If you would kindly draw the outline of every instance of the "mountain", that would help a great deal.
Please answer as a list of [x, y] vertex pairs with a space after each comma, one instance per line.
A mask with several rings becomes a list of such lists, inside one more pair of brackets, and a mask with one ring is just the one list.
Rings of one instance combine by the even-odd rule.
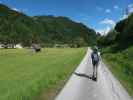
[[90, 44], [90, 45], [95, 43], [95, 41], [94, 41], [96, 38], [96, 34], [94, 30], [86, 27], [86, 26], [81, 23], [77, 23], [73, 21], [66, 17], [58, 16], [60, 17], [48, 16], [37, 16], [33, 17], [33, 19], [40, 23], [44, 30], [43, 34], [42, 32], [43, 37], [47, 37], [43, 39], [45, 40], [43, 41], [50, 43], [48, 42], [56, 43], [54, 42], [58, 43], [73, 44], [77, 43], [79, 45], [86, 45]]
[[132, 14], [127, 18], [118, 22], [115, 27], [114, 30], [110, 31], [107, 35], [108, 36], [105, 36], [100, 39], [101, 43], [99, 43], [103, 46], [104, 46], [101, 50], [102, 57], [105, 61], [108, 65], [109, 63], [109, 68], [120, 81], [122, 84], [124, 86], [131, 96], [133, 96], [133, 76], [133, 57], [133, 14]]
[[[115, 29], [118, 33], [117, 38], [116, 36], [117, 42], [120, 42], [118, 43], [124, 46], [128, 46], [133, 44], [133, 14], [132, 14], [126, 19], [122, 20], [116, 24]], [[126, 40], [126, 45], [125, 43]]]
[[83, 46], [95, 44], [96, 37], [96, 33], [94, 30], [87, 27], [81, 23], [77, 23], [66, 17], [58, 16], [60, 17], [48, 16], [35, 16], [31, 17], [24, 14], [24, 13], [13, 10], [5, 5], [1, 4], [0, 5], [0, 43], [5, 44], [14, 44], [20, 43], [25, 46], [27, 46], [31, 45], [31, 43], [50, 44], [52, 45], [57, 44], [68, 44], [80, 46]]
[[118, 48], [120, 49], [124, 49], [128, 48], [128, 47], [133, 45], [133, 12], [132, 14], [128, 16], [128, 18], [121, 20], [117, 23], [114, 29], [112, 30], [105, 36], [100, 37], [98, 40], [99, 45], [105, 46], [109, 46], [113, 45], [114, 46], [118, 49]]
[[2, 4], [0, 4], [0, 13], [1, 11], [0, 16], [0, 42], [4, 43], [5, 44], [10, 44], [8, 43], [14, 44], [21, 43], [25, 45], [29, 44], [34, 38], [36, 38], [35, 41], [38, 37], [39, 39], [40, 34], [37, 33], [37, 29], [39, 28], [37, 24], [33, 19], [26, 15], [20, 12], [15, 11]]

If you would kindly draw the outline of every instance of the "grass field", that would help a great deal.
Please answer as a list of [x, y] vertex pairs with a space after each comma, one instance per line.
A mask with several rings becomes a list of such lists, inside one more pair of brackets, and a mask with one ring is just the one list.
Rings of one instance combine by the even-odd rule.
[[114, 53], [107, 52], [111, 49], [109, 48], [104, 49], [104, 51], [106, 51], [105, 55], [104, 53], [103, 56], [104, 60], [106, 63], [107, 65], [108, 63], [109, 68], [118, 79], [127, 90], [132, 97], [133, 97], [133, 47], [129, 47], [131, 48], [127, 48], [127, 49], [120, 52]]
[[30, 51], [31, 50], [21, 49], [23, 50], [10, 49], [4, 50], [6, 49], [0, 49], [0, 100], [33, 100], [40, 95], [42, 91], [45, 91], [45, 95], [46, 94], [49, 92], [47, 90], [51, 89], [52, 87], [56, 87], [62, 81], [69, 77], [70, 75], [76, 67], [78, 65], [85, 54], [86, 49], [84, 48], [74, 49], [70, 48], [66, 48], [64, 49], [43, 49], [43, 51], [41, 53], [35, 54]]

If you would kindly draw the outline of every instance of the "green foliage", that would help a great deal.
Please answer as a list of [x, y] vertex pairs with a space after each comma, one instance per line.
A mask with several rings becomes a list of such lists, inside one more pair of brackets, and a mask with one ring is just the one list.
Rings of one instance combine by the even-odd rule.
[[[115, 28], [117, 32], [118, 30], [119, 33], [117, 37], [117, 42], [119, 42], [119, 45], [123, 45], [123, 47], [127, 47], [133, 44], [133, 14], [132, 14], [126, 19], [121, 21], [117, 24]], [[126, 44], [125, 42], [126, 40]]]
[[99, 38], [98, 39], [98, 44], [104, 46], [109, 46], [114, 45], [117, 47], [113, 48], [118, 51], [121, 50], [128, 48], [128, 47], [133, 45], [133, 14], [132, 14], [126, 19], [122, 20], [116, 24], [115, 28], [113, 29], [115, 30], [110, 31], [106, 36], [102, 36]]
[[84, 55], [86, 50], [83, 48], [74, 49], [70, 48], [65, 48], [67, 49], [43, 49], [41, 53], [35, 54], [30, 51], [25, 49], [19, 50], [14, 49], [8, 50], [10, 49], [1, 49], [0, 52], [0, 100], [34, 100], [35, 97], [40, 95], [40, 92], [44, 91], [46, 95], [50, 93], [49, 92], [45, 90], [52, 89], [54, 85], [55, 87], [59, 85], [62, 81], [68, 78], [80, 62]]
[[0, 42], [4, 43], [5, 44], [14, 44], [18, 43], [27, 44], [27, 45], [31, 43], [29, 42], [37, 42], [34, 40], [37, 40], [40, 35], [41, 34], [37, 34], [37, 29], [38, 27], [34, 21], [34, 20], [27, 16], [19, 12], [14, 11], [7, 7], [7, 6], [0, 4], [0, 13], [1, 11], [0, 20]]
[[122, 20], [116, 24], [115, 28], [114, 30], [116, 31], [109, 32], [107, 36], [103, 36], [99, 41], [101, 42], [100, 44], [105, 47], [103, 48], [102, 49], [102, 54], [104, 59], [109, 65], [110, 70], [111, 70], [120, 81], [126, 89], [127, 89], [131, 96], [133, 96], [133, 76], [133, 61], [132, 63], [133, 55], [133, 15], [132, 13], [129, 17], [123, 20]]
[[127, 89], [131, 96], [133, 96], [133, 83], [132, 85], [133, 81], [133, 76], [132, 78], [133, 74], [133, 61], [132, 63], [133, 55], [133, 47], [128, 48], [125, 50], [121, 52], [114, 53], [110, 53], [110, 49], [112, 48], [107, 47], [109, 48], [103, 49], [104, 51], [103, 57], [104, 59], [107, 63], [108, 65], [109, 63], [109, 67], [110, 69], [120, 81], [126, 89]]
[[[80, 23], [77, 23], [73, 21], [68, 18], [64, 17], [45, 16], [39, 16], [31, 17], [24, 14], [23, 13], [12, 10], [8, 7], [2, 4], [0, 4], [0, 42], [4, 44], [14, 44], [20, 43], [24, 45], [24, 46], [28, 46], [32, 43], [38, 43], [42, 44], [46, 43], [57, 44], [59, 43], [64, 44], [74, 44], [82, 46], [91, 45], [95, 43], [96, 34], [94, 30], [91, 29]], [[79, 42], [77, 42], [77, 38], [79, 38], [80, 36]], [[82, 39], [82, 44], [81, 42]]]
[[100, 36], [97, 40], [98, 45], [103, 46], [108, 46], [114, 44], [116, 41], [116, 37], [117, 39], [118, 32], [114, 31], [116, 30], [111, 30], [111, 32], [110, 30], [108, 34], [104, 36]]
[[122, 33], [124, 29], [124, 28], [126, 25], [126, 20], [128, 19], [123, 19], [125, 20], [122, 20], [116, 24], [115, 29], [116, 31]]
[[[82, 23], [78, 23], [74, 22], [68, 18], [64, 17], [45, 16], [34, 16], [36, 17], [32, 17], [38, 22], [41, 23], [41, 24], [44, 28], [46, 30], [43, 30], [42, 34], [44, 37], [46, 36], [47, 38], [44, 38], [44, 40], [46, 43], [50, 43], [50, 42], [54, 43], [75, 44], [81, 46], [91, 45], [95, 43], [96, 41], [96, 34], [94, 30], [88, 28], [84, 25]], [[82, 40], [82, 44], [81, 42]]]

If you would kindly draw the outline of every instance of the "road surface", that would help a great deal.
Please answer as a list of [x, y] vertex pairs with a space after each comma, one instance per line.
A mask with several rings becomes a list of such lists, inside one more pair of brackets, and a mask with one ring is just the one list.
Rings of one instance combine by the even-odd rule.
[[92, 80], [91, 78], [92, 74], [92, 66], [91, 59], [90, 55], [92, 51], [90, 50], [92, 49], [88, 49], [86, 56], [84, 58], [69, 80], [65, 86], [56, 98], [55, 100], [131, 100], [131, 98], [119, 82], [112, 74], [107, 68], [103, 62], [101, 61], [99, 65], [98, 72], [98, 80], [97, 82]]

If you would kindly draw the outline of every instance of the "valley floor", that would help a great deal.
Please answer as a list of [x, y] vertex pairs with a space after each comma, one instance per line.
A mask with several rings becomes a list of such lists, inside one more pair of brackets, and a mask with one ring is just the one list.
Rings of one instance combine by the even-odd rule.
[[44, 100], [49, 100], [47, 96], [50, 95], [51, 91], [57, 92], [56, 91], [56, 89], [59, 88], [60, 84], [62, 84], [65, 82], [61, 82], [68, 78], [82, 59], [85, 54], [86, 50], [86, 48], [59, 48], [61, 49], [55, 48], [45, 48], [39, 53], [34, 53], [30, 50], [24, 49], [19, 50], [17, 49], [0, 49], [0, 100], [33, 100], [41, 96], [40, 95], [40, 94], [45, 93], [43, 97]]

